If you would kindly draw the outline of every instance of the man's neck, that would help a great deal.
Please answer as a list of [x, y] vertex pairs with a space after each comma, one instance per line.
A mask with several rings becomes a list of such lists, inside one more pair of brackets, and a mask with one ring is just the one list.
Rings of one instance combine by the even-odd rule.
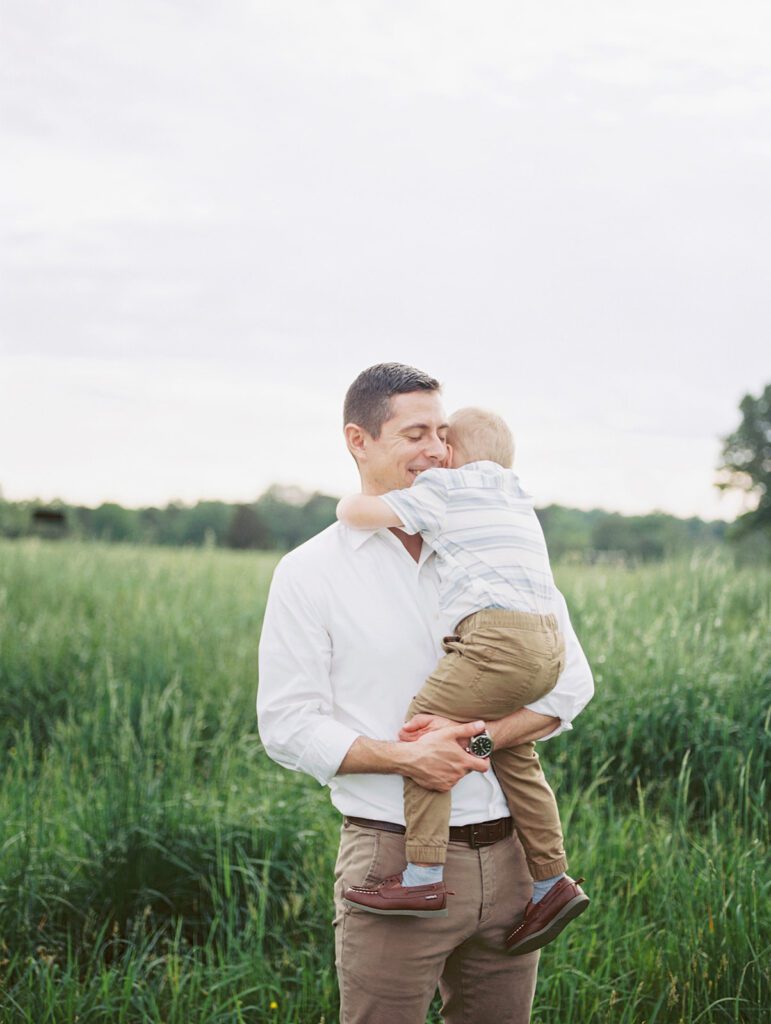
[[[389, 528], [391, 531], [403, 545], [415, 562], [419, 561], [422, 548], [422, 538], [420, 534], [411, 535], [407, 534], [399, 528]], [[374, 496], [380, 496], [384, 491], [383, 486], [374, 481], [370, 481], [363, 479], [361, 481], [361, 493], [365, 495]]]
[[390, 531], [398, 538], [415, 562], [419, 561], [422, 548], [422, 538], [420, 532], [413, 535], [406, 534], [401, 528], [391, 527]]

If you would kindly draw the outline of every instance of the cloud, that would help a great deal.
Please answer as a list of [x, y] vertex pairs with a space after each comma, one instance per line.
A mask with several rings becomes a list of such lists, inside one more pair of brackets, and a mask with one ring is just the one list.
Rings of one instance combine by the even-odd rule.
[[[616, 470], [627, 463], [611, 443], [626, 430], [649, 439], [632, 446], [640, 460], [659, 448], [658, 464], [677, 477], [665, 487], [670, 496], [684, 479], [664, 453], [668, 438], [701, 469], [700, 507], [708, 509], [712, 462], [703, 454], [730, 422], [739, 397], [762, 383], [771, 309], [764, 267], [771, 210], [768, 195], [768, 5], [685, 2], [555, 4], [365, 3], [136, 3], [36, 4], [6, 3], [0, 97], [5, 114], [0, 132], [0, 347], [5, 356], [5, 422], [53, 413], [64, 427], [54, 436], [30, 423], [0, 477], [9, 488], [120, 494], [246, 493], [272, 479], [341, 488], [351, 485], [349, 459], [327, 454], [338, 441], [338, 405], [347, 383], [364, 365], [391, 357], [425, 366], [448, 381], [448, 395], [492, 403], [540, 438], [582, 437], [581, 449]], [[583, 484], [562, 463], [552, 475], [543, 445], [533, 470], [544, 493], [577, 494]]]

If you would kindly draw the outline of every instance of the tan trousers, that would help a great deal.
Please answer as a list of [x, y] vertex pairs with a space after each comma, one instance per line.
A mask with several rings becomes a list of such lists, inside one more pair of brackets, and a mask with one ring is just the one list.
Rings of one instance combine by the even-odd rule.
[[[447, 652], [410, 705], [408, 717], [421, 712], [431, 712], [457, 721], [490, 720], [501, 718], [542, 697], [553, 688], [564, 666], [565, 648], [555, 617], [514, 611], [486, 609], [469, 616], [458, 625], [456, 636], [444, 638], [443, 647]], [[556, 799], [544, 776], [533, 742], [492, 752], [491, 761], [503, 791], [533, 879], [542, 881], [568, 869]], [[405, 777], [404, 794], [407, 829], [406, 853], [409, 861], [421, 863], [444, 863], [446, 856], [452, 795], [426, 789]]]
[[349, 884], [368, 884], [403, 870], [406, 863], [404, 835], [346, 824], [341, 828], [341, 839], [335, 874], [335, 919], [336, 961], [341, 1001], [340, 1024], [424, 1024], [433, 995], [439, 985], [445, 1024], [528, 1024], [536, 980], [539, 951], [513, 958], [504, 952], [504, 938], [521, 916], [533, 889], [522, 849], [515, 835], [493, 845], [475, 849], [459, 843], [449, 843], [444, 880], [457, 895], [449, 897], [449, 916], [432, 919], [377, 915], [342, 905], [342, 893]]

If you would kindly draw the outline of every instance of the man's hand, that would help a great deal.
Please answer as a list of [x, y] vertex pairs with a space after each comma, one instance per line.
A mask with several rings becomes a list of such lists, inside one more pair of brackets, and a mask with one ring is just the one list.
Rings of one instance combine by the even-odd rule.
[[[470, 755], [466, 749], [468, 740], [485, 729], [485, 722], [480, 720], [469, 723], [455, 723], [440, 716], [423, 714], [415, 716], [401, 728], [400, 741], [373, 740], [360, 735], [350, 747], [338, 770], [338, 774], [399, 774], [410, 777], [428, 789], [446, 792], [470, 771], [486, 772], [490, 761]], [[559, 719], [542, 715], [524, 707], [503, 718], [487, 722], [487, 728], [493, 739], [495, 750], [529, 742], [550, 734], [559, 724]]]
[[489, 767], [488, 759], [476, 757], [466, 751], [467, 740], [485, 729], [485, 724], [481, 721], [458, 724], [444, 719], [445, 725], [426, 729], [417, 740], [401, 747], [402, 764], [400, 769], [401, 773], [411, 778], [424, 788], [440, 792], [447, 792], [470, 771], [486, 772]]

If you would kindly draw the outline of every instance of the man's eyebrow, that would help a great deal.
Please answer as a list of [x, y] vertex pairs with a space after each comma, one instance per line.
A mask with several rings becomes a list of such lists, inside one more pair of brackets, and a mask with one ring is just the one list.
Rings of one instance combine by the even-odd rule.
[[[408, 425], [403, 428], [403, 431], [418, 430], [416, 429], [422, 430], [431, 429], [430, 424], [422, 423], [414, 423]], [[436, 429], [438, 430], [449, 429], [449, 423], [441, 423]]]

